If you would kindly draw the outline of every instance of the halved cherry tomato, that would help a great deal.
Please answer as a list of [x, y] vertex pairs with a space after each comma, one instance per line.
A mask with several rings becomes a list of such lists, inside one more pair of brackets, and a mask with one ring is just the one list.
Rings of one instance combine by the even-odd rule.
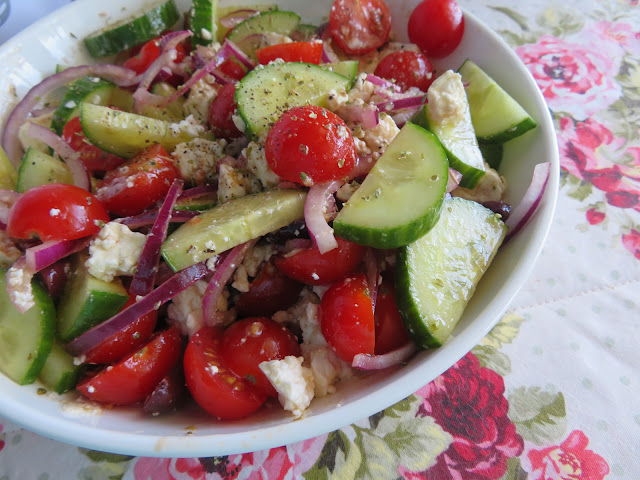
[[227, 83], [221, 87], [216, 96], [210, 104], [208, 117], [210, 125], [215, 135], [218, 137], [227, 139], [236, 138], [242, 135], [231, 118], [237, 109], [237, 105], [234, 98], [235, 92], [235, 85], [232, 83]]
[[283, 179], [307, 185], [344, 178], [352, 170], [356, 163], [356, 152], [355, 145], [351, 132], [342, 119], [330, 111], [317, 106], [306, 105], [293, 108], [282, 114], [269, 131], [265, 146], [266, 160], [271, 169]]
[[65, 126], [63, 130], [62, 137], [76, 152], [80, 152], [80, 159], [84, 165], [90, 172], [111, 170], [125, 162], [126, 160], [103, 151], [98, 147], [89, 142], [83, 132], [79, 117], [73, 117]]
[[433, 67], [428, 58], [422, 53], [411, 51], [399, 51], [388, 54], [383, 58], [375, 69], [374, 74], [385, 79], [394, 80], [404, 90], [412, 87], [416, 87], [426, 92], [431, 84], [435, 79]]
[[280, 310], [284, 310], [291, 306], [296, 300], [303, 286], [302, 284], [284, 275], [279, 269], [274, 266], [273, 262], [267, 262], [261, 269], [257, 276], [251, 283], [249, 291], [241, 293], [236, 302], [236, 308], [240, 316], [269, 316]]
[[402, 318], [395, 301], [396, 296], [393, 281], [393, 277], [390, 280], [384, 279], [378, 288], [374, 318], [375, 324], [375, 354], [377, 355], [389, 352], [405, 344], [409, 341], [409, 337], [403, 323]]
[[303, 62], [317, 64], [321, 63], [323, 47], [322, 42], [291, 42], [264, 47], [256, 51], [256, 56], [260, 64], [265, 65], [274, 60], [281, 59], [287, 62]]
[[335, 0], [330, 12], [329, 26], [332, 37], [340, 48], [349, 54], [356, 55], [364, 54], [372, 51], [383, 45], [388, 39], [391, 27], [390, 13], [387, 6], [383, 0]]
[[455, 0], [423, 0], [411, 13], [408, 24], [408, 34], [411, 42], [416, 44], [424, 53], [430, 57], [440, 58], [449, 55], [460, 44], [464, 31], [464, 17], [462, 11]]
[[[160, 55], [160, 47], [159, 47], [162, 37], [157, 37], [142, 45], [137, 54], [124, 62], [123, 66], [132, 70], [139, 74], [145, 72], [148, 68]], [[186, 50], [182, 44], [178, 44], [176, 47], [177, 56], [174, 62], [179, 63], [183, 60], [186, 54]]]
[[259, 364], [264, 361], [278, 360], [290, 355], [300, 356], [300, 349], [297, 339], [287, 328], [268, 318], [260, 317], [252, 317], [239, 320], [227, 327], [223, 335], [221, 353], [228, 367], [237, 375], [257, 386], [262, 391], [271, 396], [277, 396], [276, 390], [260, 369]]
[[217, 67], [219, 71], [234, 80], [241, 80], [245, 76], [247, 72], [246, 68], [239, 64], [234, 58], [235, 57], [230, 57], [225, 60]]
[[327, 285], [333, 283], [354, 271], [361, 261], [365, 251], [365, 247], [343, 239], [336, 236], [338, 247], [322, 254], [315, 245], [305, 249], [298, 250], [293, 253], [274, 258], [275, 265], [287, 276], [305, 284], [314, 285]]
[[109, 212], [115, 215], [124, 216], [137, 214], [164, 198], [174, 180], [180, 177], [180, 172], [171, 158], [160, 144], [153, 144], [116, 169], [109, 171], [97, 188], [96, 195], [103, 203]]
[[356, 354], [374, 354], [375, 344], [375, 330], [374, 317], [371, 298], [365, 274], [356, 274], [345, 278], [331, 286], [323, 295], [321, 305], [321, 329], [326, 340], [340, 358], [345, 361], [351, 363]]
[[221, 419], [236, 419], [245, 417], [257, 410], [264, 402], [268, 396], [250, 382], [234, 374], [228, 367], [221, 354], [223, 331], [220, 327], [207, 327], [202, 328], [191, 337], [186, 349], [183, 361], [187, 386], [194, 400], [207, 412]]
[[[152, 311], [140, 317], [122, 330], [98, 345], [88, 352], [85, 356], [85, 363], [94, 364], [106, 364], [118, 362], [126, 356], [142, 347], [150, 338], [155, 328], [157, 321], [157, 310]], [[125, 309], [135, 302], [135, 297], [131, 297], [122, 309]]]
[[181, 338], [176, 328], [173, 327], [158, 334], [142, 348], [114, 365], [106, 367], [94, 376], [89, 376], [80, 381], [76, 387], [78, 391], [91, 400], [109, 404], [122, 405], [132, 404], [143, 400], [153, 391], [156, 386], [178, 361], [182, 350]]
[[12, 207], [8, 215], [7, 232], [11, 237], [26, 239], [36, 235], [43, 241], [54, 240], [73, 240], [97, 233], [101, 228], [101, 224], [111, 220], [103, 204], [93, 194], [77, 186], [64, 184], [48, 184], [30, 189], [23, 193]]

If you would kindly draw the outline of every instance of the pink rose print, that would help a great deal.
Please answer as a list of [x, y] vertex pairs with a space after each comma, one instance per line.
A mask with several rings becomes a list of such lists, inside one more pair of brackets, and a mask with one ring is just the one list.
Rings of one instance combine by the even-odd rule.
[[615, 23], [606, 21], [601, 21], [593, 25], [589, 30], [595, 34], [594, 40], [599, 41], [605, 40], [621, 47], [631, 55], [636, 56], [640, 56], [640, 32], [630, 24], [622, 22]]
[[409, 479], [416, 478], [466, 480], [496, 480], [503, 476], [506, 471], [508, 459], [520, 455], [523, 450], [523, 439], [516, 431], [515, 425], [508, 417], [508, 402], [504, 396], [504, 379], [494, 371], [480, 365], [476, 356], [469, 353], [446, 372], [416, 393], [425, 399], [418, 411], [418, 415], [432, 416], [438, 425], [453, 436], [453, 441], [449, 448], [438, 457], [436, 464], [425, 472], [399, 472]]
[[566, 170], [571, 174], [592, 184], [598, 189], [604, 192], [608, 204], [620, 208], [631, 208], [640, 211], [640, 149], [636, 147], [624, 148], [624, 139], [615, 138], [610, 130], [603, 125], [594, 120], [576, 121], [568, 117], [561, 117], [560, 122], [560, 129], [558, 137], [562, 168]]
[[602, 52], [602, 48], [596, 49], [585, 48], [584, 43], [572, 43], [544, 34], [536, 44], [528, 44], [516, 48], [516, 52], [528, 67], [545, 97], [551, 109], [558, 112], [566, 112], [578, 119], [585, 119], [597, 112], [606, 108], [621, 96], [620, 86], [612, 80], [618, 72], [619, 66], [618, 56], [611, 57]]
[[[4, 440], [0, 439], [0, 452], [2, 451], [5, 445], [5, 444]], [[1, 423], [0, 425], [0, 432], [1, 434], [3, 430], [3, 426]]]
[[314, 465], [320, 455], [327, 436], [325, 435], [284, 447], [250, 453], [216, 457], [198, 458], [165, 459], [153, 458], [139, 458], [134, 467], [134, 480], [153, 480], [159, 478], [171, 480], [229, 480], [233, 479], [254, 480], [272, 479], [276, 480], [294, 477], [298, 477]]
[[530, 473], [529, 480], [602, 480], [609, 472], [609, 467], [607, 463], [601, 456], [586, 448], [589, 441], [582, 431], [576, 430], [571, 432], [565, 441], [559, 446], [553, 446], [540, 450], [531, 449], [522, 459], [522, 466], [524, 470]]
[[622, 242], [624, 247], [633, 254], [636, 259], [640, 260], [640, 231], [635, 229], [631, 229], [630, 233], [622, 236]]

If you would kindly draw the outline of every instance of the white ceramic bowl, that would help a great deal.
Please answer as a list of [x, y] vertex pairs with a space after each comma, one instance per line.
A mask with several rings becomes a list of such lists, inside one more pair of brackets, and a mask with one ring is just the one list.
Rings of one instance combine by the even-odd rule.
[[[502, 171], [509, 183], [508, 201], [517, 204], [527, 189], [535, 164], [546, 161], [553, 162], [552, 175], [537, 213], [521, 232], [501, 249], [467, 308], [450, 341], [440, 348], [420, 353], [406, 365], [340, 384], [337, 393], [315, 400], [303, 419], [295, 421], [279, 408], [264, 409], [242, 421], [220, 422], [206, 415], [194, 406], [175, 414], [153, 418], [145, 417], [138, 408], [116, 408], [95, 414], [72, 407], [74, 396], [37, 395], [37, 385], [19, 387], [0, 373], [0, 415], [34, 432], [65, 442], [93, 449], [132, 455], [175, 457], [208, 456], [253, 451], [283, 445], [329, 432], [380, 411], [408, 396], [443, 372], [475, 346], [499, 319], [516, 293], [526, 281], [541, 250], [553, 217], [559, 180], [559, 163], [553, 125], [545, 102], [533, 79], [513, 51], [496, 35], [471, 15], [466, 12], [466, 29], [461, 46], [439, 66], [457, 69], [465, 58], [471, 58], [497, 80], [539, 123], [535, 130], [507, 144]], [[35, 24], [0, 47], [0, 64], [4, 67], [0, 80], [0, 118], [5, 119], [16, 100], [13, 91], [21, 98], [32, 85], [53, 72], [56, 64], [78, 65], [90, 61], [79, 39], [113, 21], [124, 18], [154, 3], [149, 0], [78, 0]], [[302, 15], [305, 22], [319, 24], [327, 19], [331, 0], [300, 1], [282, 0], [277, 3]], [[419, 0], [386, 0], [393, 14], [393, 28], [399, 40], [406, 40], [406, 23], [411, 10]], [[252, 1], [221, 0], [221, 4], [248, 4]], [[189, 0], [177, 0], [183, 11], [188, 8]]]

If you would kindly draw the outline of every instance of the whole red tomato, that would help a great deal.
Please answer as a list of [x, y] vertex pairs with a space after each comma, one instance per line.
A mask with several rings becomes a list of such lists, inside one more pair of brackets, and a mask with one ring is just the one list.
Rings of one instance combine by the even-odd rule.
[[423, 0], [411, 13], [408, 24], [409, 39], [414, 43], [429, 57], [440, 58], [449, 55], [460, 43], [464, 33], [464, 17], [462, 11], [455, 0]]

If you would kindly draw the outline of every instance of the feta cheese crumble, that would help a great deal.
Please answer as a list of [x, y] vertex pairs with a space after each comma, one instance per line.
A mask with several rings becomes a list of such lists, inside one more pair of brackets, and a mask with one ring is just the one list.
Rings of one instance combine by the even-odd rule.
[[291, 411], [295, 417], [301, 417], [306, 409], [310, 404], [314, 396], [314, 382], [313, 375], [310, 369], [302, 365], [304, 357], [287, 356], [283, 359], [260, 362], [259, 367], [274, 387], [278, 393], [278, 399], [285, 410]]
[[461, 75], [451, 70], [447, 70], [432, 83], [427, 92], [429, 113], [433, 121], [437, 123], [447, 123], [452, 121], [464, 114], [467, 104], [466, 93], [462, 81]]
[[126, 226], [117, 222], [108, 222], [100, 231], [96, 238], [91, 241], [89, 247], [89, 258], [85, 264], [90, 274], [106, 282], [111, 282], [117, 276], [134, 274], [147, 237], [143, 233], [133, 232]]

